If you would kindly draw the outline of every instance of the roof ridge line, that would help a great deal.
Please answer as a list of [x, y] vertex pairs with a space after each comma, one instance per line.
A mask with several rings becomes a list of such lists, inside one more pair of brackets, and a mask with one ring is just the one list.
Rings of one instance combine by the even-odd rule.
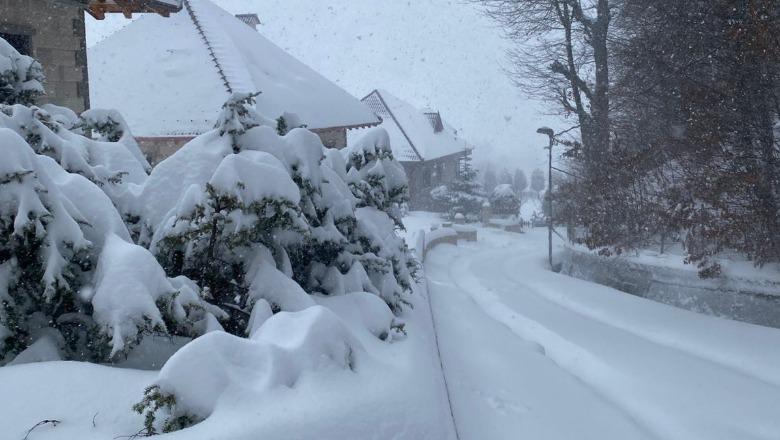
[[376, 88], [373, 93], [375, 92], [379, 98], [382, 104], [387, 110], [391, 118], [393, 119], [403, 135], [409, 143], [413, 150], [420, 160], [422, 162], [426, 161], [419, 152], [409, 136], [407, 134], [403, 127], [397, 119], [391, 109], [387, 104], [382, 96], [381, 92]]
[[198, 17], [191, 5], [189, 0], [184, 0], [183, 3], [185, 6], [191, 19], [202, 39], [209, 53], [221, 79], [228, 93], [232, 95], [233, 89], [222, 67], [211, 43], [205, 33]]

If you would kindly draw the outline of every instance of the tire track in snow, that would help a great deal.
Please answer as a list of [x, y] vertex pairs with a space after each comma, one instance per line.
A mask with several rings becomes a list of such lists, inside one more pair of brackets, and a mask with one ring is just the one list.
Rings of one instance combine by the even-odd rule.
[[[460, 290], [467, 293], [482, 310], [487, 315], [507, 328], [525, 341], [539, 345], [543, 350], [543, 354], [564, 372], [588, 389], [606, 405], [617, 413], [621, 414], [649, 438], [664, 439], [663, 435], [655, 431], [652, 424], [639, 414], [629, 410], [616, 399], [575, 371], [572, 365], [586, 359], [590, 362], [590, 368], [596, 367], [602, 371], [608, 371], [612, 374], [619, 373], [581, 347], [571, 343], [540, 323], [521, 315], [502, 303], [494, 293], [485, 294], [493, 289], [481, 284], [475, 276], [469, 276], [471, 270], [467, 267], [473, 258], [478, 258], [481, 254], [471, 254], [465, 257], [460, 257], [448, 269], [450, 278]], [[470, 283], [463, 283], [462, 277], [468, 277], [474, 281]]]
[[[429, 268], [430, 290], [434, 308], [443, 321], [439, 329], [443, 343], [442, 356], [453, 385], [453, 401], [463, 427], [463, 440], [515, 439], [519, 438], [561, 440], [581, 439], [604, 440], [636, 440], [655, 439], [620, 410], [607, 402], [590, 388], [546, 356], [541, 345], [522, 339], [506, 325], [485, 313], [470, 295], [447, 278], [430, 274], [445, 275], [448, 264], [441, 265], [435, 262]], [[487, 407], [496, 414], [491, 416]]]
[[[544, 284], [540, 282], [529, 283], [519, 279], [509, 270], [502, 271], [510, 279], [521, 284], [531, 293], [538, 297], [583, 317], [624, 332], [628, 333], [652, 343], [681, 353], [687, 356], [698, 358], [703, 361], [718, 365], [746, 377], [764, 382], [767, 386], [780, 387], [780, 374], [769, 374], [759, 369], [751, 368], [749, 363], [734, 361], [735, 357], [720, 353], [708, 351], [691, 343], [686, 343], [682, 340], [654, 334], [648, 331], [642, 331], [637, 328], [620, 322], [616, 322], [614, 318], [589, 308], [584, 304], [568, 301], [561, 295], [554, 295], [544, 288]], [[510, 263], [507, 259], [505, 266]]]
[[[717, 431], [717, 438], [776, 438], [778, 422], [772, 422], [758, 404], [742, 396], [729, 404], [727, 389], [736, 387], [735, 392], [754, 393], [757, 400], [770, 405], [780, 403], [771, 390], [762, 392], [755, 382], [755, 377], [674, 346], [656, 342], [641, 335], [584, 314], [551, 300], [537, 290], [545, 285], [535, 286], [536, 276], [526, 274], [530, 280], [522, 280], [517, 269], [519, 262], [537, 264], [534, 256], [499, 251], [495, 249], [480, 250], [478, 245], [468, 250], [467, 256], [458, 251], [456, 260], [448, 266], [450, 280], [474, 299], [487, 314], [525, 339], [533, 340], [545, 346], [548, 356], [562, 369], [577, 378], [651, 432], [662, 438], [706, 438]], [[708, 396], [718, 396], [722, 401], [713, 402], [711, 409], [706, 406], [693, 422], [668, 413], [667, 405], [685, 409], [685, 404], [708, 404]], [[712, 389], [697, 390], [694, 395], [676, 399], [669, 387], [681, 378]], [[718, 415], [741, 410], [739, 401], [745, 406], [745, 411], [760, 412], [753, 417], [758, 423], [743, 426]], [[629, 347], [629, 352], [645, 356], [653, 368], [615, 352], [608, 344]], [[659, 362], [659, 358], [670, 360], [675, 367], [679, 361], [680, 373], [670, 373], [669, 366]], [[500, 292], [514, 304], [511, 308], [496, 292]], [[577, 343], [578, 339], [596, 352], [592, 353]], [[718, 384], [719, 378], [728, 378], [727, 385]], [[582, 329], [587, 335], [579, 335], [571, 329]], [[472, 275], [489, 272], [493, 277]], [[697, 368], [702, 370], [703, 378], [696, 376]], [[607, 364], [616, 360], [620, 368]], [[593, 340], [600, 335], [605, 337], [604, 341]], [[524, 250], [519, 246], [512, 251]], [[548, 321], [555, 327], [542, 323]]]

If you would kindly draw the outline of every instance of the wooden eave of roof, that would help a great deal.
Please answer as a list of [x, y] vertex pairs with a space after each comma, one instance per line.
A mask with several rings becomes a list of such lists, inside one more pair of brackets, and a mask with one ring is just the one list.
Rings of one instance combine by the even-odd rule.
[[181, 6], [178, 7], [172, 4], [155, 0], [90, 0], [86, 8], [87, 12], [95, 18], [99, 20], [105, 19], [105, 13], [122, 13], [126, 18], [131, 18], [133, 13], [156, 13], [161, 15], [167, 17], [173, 12], [177, 12], [181, 10]]

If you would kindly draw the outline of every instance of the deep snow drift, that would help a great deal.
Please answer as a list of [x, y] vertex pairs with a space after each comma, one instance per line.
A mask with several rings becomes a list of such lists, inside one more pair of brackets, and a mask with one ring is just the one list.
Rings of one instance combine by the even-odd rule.
[[131, 406], [138, 402], [149, 384], [158, 383], [166, 390], [179, 392], [188, 405], [182, 409], [208, 419], [187, 430], [161, 435], [160, 439], [346, 439], [453, 439], [425, 301], [422, 290], [412, 298], [416, 307], [403, 315], [408, 335], [389, 343], [379, 340], [393, 318], [377, 296], [362, 293], [333, 297], [314, 297], [325, 307], [315, 306], [298, 313], [280, 313], [269, 319], [251, 339], [242, 339], [220, 332], [209, 333], [177, 352], [161, 372], [126, 369], [75, 362], [45, 362], [0, 368], [0, 393], [15, 403], [0, 410], [0, 425], [9, 439], [23, 438], [26, 431], [43, 419], [54, 419], [63, 422], [55, 427], [48, 425], [37, 428], [30, 439], [104, 439], [137, 433], [143, 424], [142, 416], [131, 412]]

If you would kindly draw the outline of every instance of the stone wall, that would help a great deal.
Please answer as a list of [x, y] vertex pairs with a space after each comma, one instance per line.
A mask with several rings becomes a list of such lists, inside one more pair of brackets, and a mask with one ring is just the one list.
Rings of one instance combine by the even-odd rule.
[[[171, 136], [149, 137], [138, 136], [136, 139], [142, 152], [144, 153], [151, 164], [154, 165], [165, 159], [173, 154], [185, 144], [194, 138], [194, 136]], [[315, 131], [322, 141], [324, 145], [333, 148], [343, 148], [343, 146], [334, 146], [327, 143], [338, 143], [343, 131], [343, 137], [344, 147], [346, 144], [346, 135], [343, 130], [337, 129], [335, 130]]]
[[334, 129], [317, 129], [311, 130], [319, 136], [324, 146], [331, 148], [342, 149], [347, 146], [347, 136], [346, 129], [340, 128]]
[[193, 139], [193, 136], [173, 136], [171, 137], [136, 137], [136, 141], [149, 162], [153, 166], [170, 156], [188, 142]]
[[695, 312], [761, 325], [780, 328], [780, 282], [767, 279], [752, 279], [722, 276], [716, 279], [700, 279], [695, 270], [686, 270], [669, 267], [647, 265], [618, 257], [602, 257], [592, 254], [568, 248], [562, 254], [562, 273], [618, 289], [624, 292]]
[[47, 80], [45, 87], [47, 94], [39, 102], [44, 103], [48, 102], [67, 107], [79, 112], [89, 107], [85, 31], [83, 3], [77, 0], [0, 0], [0, 33], [18, 36], [20, 41], [29, 41], [29, 49], [27, 54], [35, 58], [42, 64]]
[[420, 231], [419, 237], [421, 237], [418, 243], [418, 255], [424, 263], [429, 251], [439, 244], [448, 244], [457, 245], [459, 237], [457, 232], [451, 228], [443, 227], [428, 232]]

